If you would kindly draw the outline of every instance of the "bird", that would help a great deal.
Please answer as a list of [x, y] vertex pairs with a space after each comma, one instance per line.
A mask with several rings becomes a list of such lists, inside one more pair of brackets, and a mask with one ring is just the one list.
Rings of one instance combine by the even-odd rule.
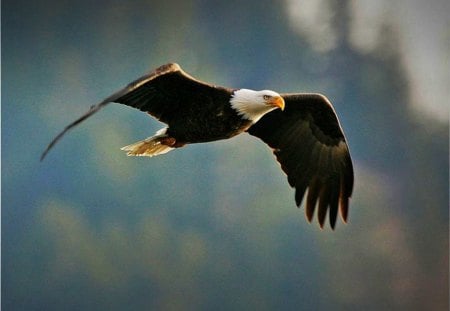
[[325, 95], [317, 93], [280, 93], [270, 90], [257, 91], [244, 88], [229, 88], [200, 81], [187, 73], [176, 63], [168, 63], [139, 78], [97, 104], [90, 107], [87, 112], [64, 128], [49, 144], [41, 156], [41, 162], [53, 147], [68, 131], [88, 118], [110, 103], [118, 103], [139, 109], [167, 125], [152, 136], [121, 148], [130, 156], [157, 156], [186, 145], [228, 139], [243, 133], [247, 133], [260, 139], [270, 147], [283, 172], [287, 175], [288, 184], [295, 189], [295, 204], [300, 207], [306, 192], [305, 209], [306, 219], [311, 222], [317, 209], [317, 219], [321, 229], [325, 225], [327, 212], [330, 226], [334, 230], [339, 210], [342, 222], [347, 223], [350, 197], [353, 191], [354, 175], [352, 161], [346, 139], [333, 106]]

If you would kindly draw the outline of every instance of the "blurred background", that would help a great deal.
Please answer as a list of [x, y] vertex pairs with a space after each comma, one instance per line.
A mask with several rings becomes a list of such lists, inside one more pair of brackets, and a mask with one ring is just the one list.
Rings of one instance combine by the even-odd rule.
[[[2, 253], [2, 305], [5, 310], [348, 310], [448, 310], [448, 224], [450, 56], [449, 1], [349, 1], [326, 0], [180, 1], [43, 1], [6, 0], [2, 1]], [[355, 186], [348, 225], [338, 222], [336, 231], [306, 222], [303, 208], [295, 208], [294, 193], [267, 146], [248, 134], [225, 141], [190, 146], [156, 158], [129, 158], [118, 148], [150, 136], [163, 125], [139, 111], [112, 104], [68, 134], [40, 164], [40, 153], [60, 130], [95, 104], [135, 79], [166, 62], [177, 62], [191, 75], [218, 85], [293, 92], [320, 92], [331, 98], [345, 131], [355, 165]]]

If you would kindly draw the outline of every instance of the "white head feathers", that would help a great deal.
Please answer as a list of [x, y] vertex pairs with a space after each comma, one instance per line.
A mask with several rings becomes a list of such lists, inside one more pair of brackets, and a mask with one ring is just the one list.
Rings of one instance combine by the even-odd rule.
[[284, 101], [282, 97], [277, 93], [273, 91], [267, 90], [257, 91], [246, 89], [239, 89], [233, 93], [230, 103], [233, 109], [235, 109], [239, 115], [255, 123], [263, 116], [267, 113], [277, 108], [284, 109]]

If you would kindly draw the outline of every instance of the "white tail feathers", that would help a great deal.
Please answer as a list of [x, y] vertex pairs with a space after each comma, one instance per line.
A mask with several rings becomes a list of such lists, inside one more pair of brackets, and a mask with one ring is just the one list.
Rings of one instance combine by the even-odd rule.
[[163, 130], [158, 131], [155, 136], [150, 137], [146, 139], [126, 146], [120, 149], [126, 151], [128, 156], [146, 156], [151, 157], [159, 155], [164, 154], [170, 151], [175, 148], [162, 144], [162, 140], [168, 137], [166, 134], [166, 129], [161, 129]]

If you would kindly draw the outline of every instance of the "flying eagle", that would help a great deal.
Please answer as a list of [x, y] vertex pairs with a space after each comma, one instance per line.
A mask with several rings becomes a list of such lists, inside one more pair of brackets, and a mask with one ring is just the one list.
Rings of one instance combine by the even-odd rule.
[[352, 193], [354, 176], [352, 163], [347, 144], [334, 109], [326, 97], [320, 94], [281, 94], [268, 90], [257, 91], [246, 89], [235, 89], [212, 85], [195, 79], [182, 70], [178, 64], [169, 63], [138, 79], [91, 108], [88, 112], [70, 124], [58, 135], [51, 142], [41, 156], [42, 161], [51, 148], [61, 139], [64, 134], [111, 102], [119, 103], [136, 108], [153, 116], [168, 125], [153, 136], [122, 148], [130, 156], [157, 156], [188, 144], [207, 142], [230, 138], [244, 132], [259, 138], [270, 147], [287, 176], [289, 184], [296, 189], [295, 194], [296, 204], [299, 208], [307, 188], [308, 190], [305, 207], [306, 217], [310, 223], [317, 205], [319, 226], [323, 228], [328, 210], [330, 226], [334, 229], [339, 208], [342, 221], [347, 222], [349, 201]]

